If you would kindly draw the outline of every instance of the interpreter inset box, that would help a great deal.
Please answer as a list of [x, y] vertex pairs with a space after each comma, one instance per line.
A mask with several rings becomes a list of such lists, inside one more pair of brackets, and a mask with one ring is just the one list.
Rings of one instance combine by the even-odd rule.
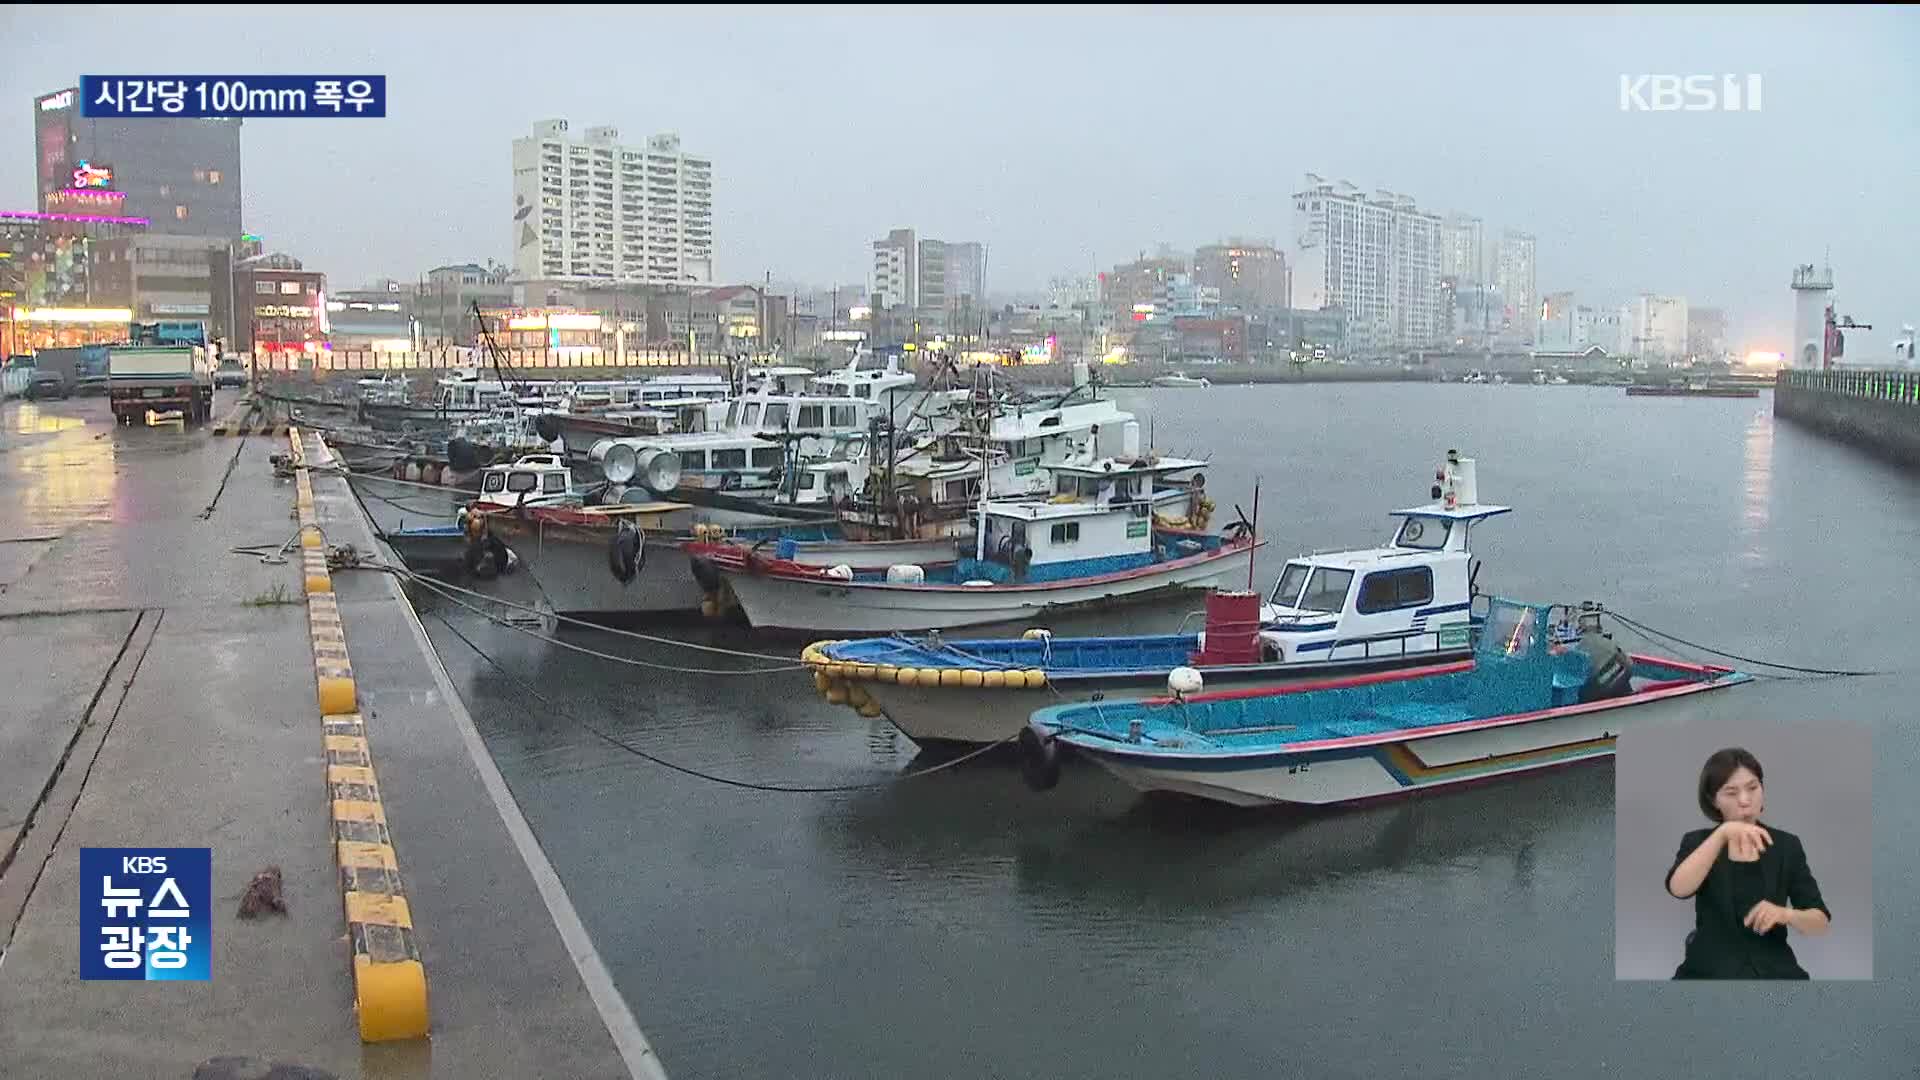
[[1625, 728], [1616, 744], [1616, 979], [1658, 979], [1872, 979], [1872, 728], [1861, 722], [1822, 718], [1791, 722], [1714, 719]]

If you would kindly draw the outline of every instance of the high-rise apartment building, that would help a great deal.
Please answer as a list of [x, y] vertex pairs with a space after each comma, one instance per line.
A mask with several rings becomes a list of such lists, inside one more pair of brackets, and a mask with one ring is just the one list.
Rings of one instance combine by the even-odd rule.
[[1348, 346], [1359, 351], [1427, 347], [1439, 342], [1447, 321], [1442, 317], [1440, 280], [1441, 218], [1418, 209], [1410, 197], [1385, 191], [1366, 195], [1349, 182], [1334, 183], [1309, 173], [1302, 190], [1293, 195], [1298, 256], [1293, 274], [1294, 306], [1311, 310], [1338, 306], [1346, 314]]
[[641, 146], [621, 144], [616, 127], [589, 127], [582, 138], [573, 136], [565, 119], [543, 121], [530, 136], [514, 139], [512, 153], [514, 200], [513, 243], [515, 276], [522, 280], [580, 280], [655, 285], [704, 285], [712, 282], [712, 167], [709, 159], [684, 152], [676, 133], [653, 135]]
[[1499, 241], [1497, 257], [1496, 284], [1507, 304], [1508, 338], [1517, 342], [1530, 344], [1536, 340], [1539, 318], [1535, 263], [1536, 241], [1531, 234], [1507, 230]]
[[918, 250], [913, 229], [893, 229], [885, 239], [873, 241], [873, 266], [869, 290], [883, 310], [917, 307], [917, 264]]
[[1460, 282], [1484, 283], [1485, 269], [1483, 262], [1484, 227], [1480, 218], [1458, 213], [1447, 216], [1441, 225], [1440, 274]]

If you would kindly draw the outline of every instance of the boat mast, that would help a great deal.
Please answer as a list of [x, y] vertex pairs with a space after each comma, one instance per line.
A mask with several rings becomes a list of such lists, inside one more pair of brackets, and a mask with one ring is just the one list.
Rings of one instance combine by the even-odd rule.
[[987, 371], [987, 407], [984, 411], [981, 448], [981, 465], [982, 473], [978, 504], [979, 514], [976, 532], [976, 560], [984, 561], [987, 527], [987, 500], [989, 492], [989, 465], [991, 421], [993, 415], [992, 402], [992, 369]]

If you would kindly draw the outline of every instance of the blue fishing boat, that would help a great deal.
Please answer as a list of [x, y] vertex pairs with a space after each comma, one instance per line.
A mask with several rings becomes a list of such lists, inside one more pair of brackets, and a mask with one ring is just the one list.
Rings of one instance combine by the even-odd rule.
[[1472, 608], [1479, 565], [1469, 548], [1470, 533], [1483, 522], [1510, 513], [1510, 507], [1478, 503], [1475, 460], [1451, 450], [1433, 476], [1432, 503], [1394, 511], [1395, 526], [1385, 545], [1300, 555], [1286, 562], [1270, 595], [1216, 592], [1206, 598], [1205, 630], [1171, 634], [1080, 638], [1056, 637], [1042, 629], [1029, 630], [1023, 640], [898, 635], [875, 639], [817, 642], [803, 652], [823, 696], [872, 716], [883, 715], [921, 745], [995, 743], [1017, 734], [1034, 708], [1071, 701], [1140, 699], [1163, 693], [1172, 670], [1192, 666], [1217, 688], [1258, 689], [1470, 658], [1475, 624]]
[[1654, 723], [1689, 711], [1694, 696], [1751, 681], [1752, 676], [1732, 669], [1626, 653], [1601, 629], [1598, 606], [1544, 608], [1494, 599], [1470, 660], [1387, 673], [1305, 683], [1277, 689], [1207, 693], [1197, 672], [1176, 672], [1168, 696], [1141, 701], [1077, 703], [1038, 709], [1020, 736], [1024, 772], [1037, 788], [1052, 786], [1062, 746], [1089, 758], [1140, 791], [1178, 793], [1239, 805], [1350, 803], [1608, 757], [1624, 725]]

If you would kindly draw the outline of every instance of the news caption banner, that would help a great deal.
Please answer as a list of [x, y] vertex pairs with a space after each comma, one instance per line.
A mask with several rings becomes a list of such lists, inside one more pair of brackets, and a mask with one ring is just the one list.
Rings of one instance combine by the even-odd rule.
[[85, 980], [207, 981], [211, 970], [211, 848], [85, 848], [81, 848], [80, 976]]
[[382, 118], [386, 116], [386, 75], [82, 75], [79, 105], [83, 118], [274, 118], [347, 117]]

